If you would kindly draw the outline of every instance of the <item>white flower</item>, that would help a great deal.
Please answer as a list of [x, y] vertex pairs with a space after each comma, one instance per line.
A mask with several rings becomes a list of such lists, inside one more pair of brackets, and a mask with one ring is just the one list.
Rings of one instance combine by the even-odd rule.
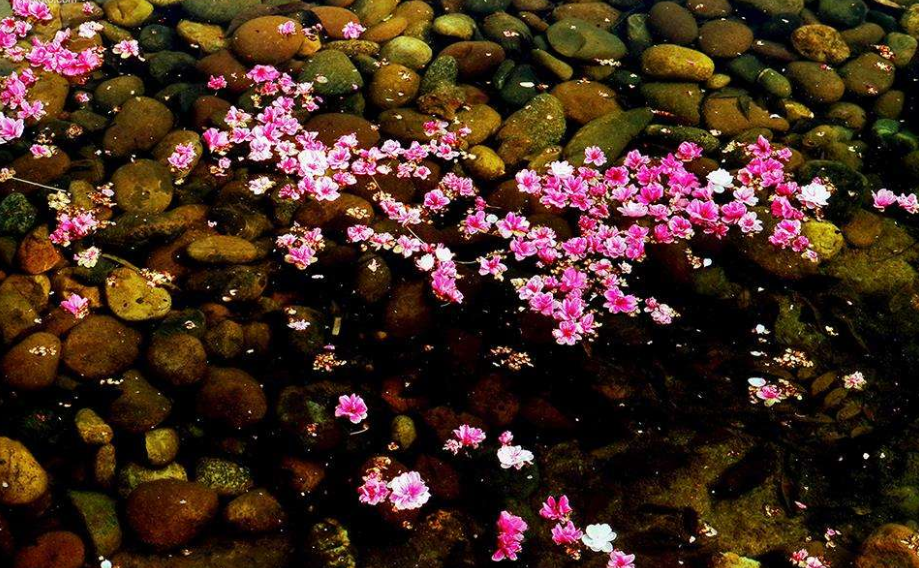
[[497, 451], [497, 455], [503, 469], [509, 469], [513, 467], [518, 470], [522, 469], [526, 465], [532, 465], [534, 457], [532, 452], [524, 449], [520, 446], [513, 446], [507, 445], [502, 447]]
[[826, 186], [818, 182], [814, 182], [800, 188], [800, 192], [798, 198], [804, 205], [810, 208], [822, 207], [827, 206], [828, 200], [831, 195]]
[[722, 169], [718, 169], [707, 174], [707, 179], [714, 188], [717, 193], [720, 193], [723, 189], [732, 185], [733, 181], [733, 176], [726, 170]]
[[608, 524], [593, 524], [587, 526], [581, 539], [583, 544], [595, 552], [611, 553], [613, 549], [612, 541], [616, 539], [617, 535]]

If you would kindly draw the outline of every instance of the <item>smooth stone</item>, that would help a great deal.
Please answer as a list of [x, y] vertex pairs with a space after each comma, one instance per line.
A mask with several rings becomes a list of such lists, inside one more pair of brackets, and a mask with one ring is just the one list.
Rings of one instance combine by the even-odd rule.
[[817, 13], [822, 22], [845, 29], [854, 27], [864, 22], [868, 9], [867, 5], [861, 0], [819, 0], [817, 8]]
[[703, 97], [702, 91], [696, 83], [644, 83], [641, 88], [642, 95], [649, 107], [656, 111], [663, 111], [674, 118], [679, 123], [691, 125], [698, 125], [701, 119], [700, 109]]
[[380, 108], [387, 109], [405, 106], [416, 98], [421, 82], [421, 77], [413, 70], [405, 66], [395, 63], [382, 66], [375, 74], [370, 84], [368, 96], [371, 103]]
[[[223, 32], [223, 28], [217, 25], [208, 24], [186, 20], [181, 20], [176, 27], [177, 34], [191, 47], [200, 49], [202, 52], [210, 54], [226, 48], [229, 43]], [[168, 49], [167, 46], [162, 49]]]
[[795, 15], [801, 12], [804, 7], [804, 0], [740, 0], [740, 3], [770, 16], [783, 15]]
[[616, 92], [605, 84], [591, 81], [577, 80], [557, 84], [550, 93], [562, 103], [566, 118], [578, 124], [585, 124], [599, 117], [622, 109], [617, 101]]
[[7, 506], [15, 506], [26, 505], [35, 501], [46, 492], [48, 485], [48, 476], [41, 464], [37, 461], [26, 446], [15, 440], [5, 437], [0, 437], [0, 504]]
[[642, 55], [642, 68], [644, 72], [654, 77], [671, 80], [698, 81], [706, 81], [714, 74], [714, 61], [702, 52], [680, 46], [669, 44], [651, 46]]
[[666, 1], [654, 3], [649, 12], [648, 25], [664, 42], [682, 45], [691, 44], [699, 36], [699, 28], [691, 12], [676, 2]]
[[476, 31], [476, 24], [474, 19], [465, 14], [457, 13], [441, 15], [435, 19], [432, 25], [432, 30], [437, 34], [446, 37], [456, 38], [462, 40], [471, 40]]
[[171, 130], [174, 118], [172, 113], [165, 105], [154, 99], [146, 97], [134, 97], [127, 100], [116, 115], [112, 126], [106, 131], [103, 141], [104, 149], [116, 157], [122, 157], [139, 150], [150, 150]]
[[549, 94], [540, 94], [535, 97], [523, 108], [509, 116], [496, 136], [499, 146], [497, 152], [504, 162], [510, 165], [516, 164], [523, 159], [561, 141], [566, 129], [565, 110], [560, 100]]
[[201, 458], [197, 463], [195, 470], [195, 481], [200, 484], [216, 492], [220, 497], [237, 496], [244, 494], [254, 486], [251, 469], [231, 461], [218, 458]]
[[584, 151], [587, 147], [596, 146], [600, 148], [606, 156], [608, 163], [614, 162], [637, 135], [641, 133], [653, 118], [653, 114], [649, 108], [638, 108], [623, 112], [614, 112], [591, 121], [579, 129], [565, 147], [563, 156], [571, 163], [579, 166], [584, 163]]
[[[264, 16], [247, 21], [235, 30], [232, 41], [234, 51], [244, 61], [256, 64], [276, 65], [289, 60], [297, 54], [304, 39], [302, 28], [299, 23], [290, 18], [279, 16]], [[279, 26], [293, 22], [295, 33], [286, 35], [279, 32]]]
[[821, 104], [833, 103], [841, 99], [845, 92], [845, 84], [843, 80], [834, 70], [819, 63], [808, 61], [791, 62], [787, 68], [786, 75], [798, 92], [808, 101]]
[[0, 375], [7, 386], [15, 390], [36, 390], [45, 388], [53, 384], [56, 378], [61, 352], [61, 341], [54, 335], [43, 332], [37, 332], [27, 337], [7, 351], [0, 360]]
[[506, 55], [504, 49], [498, 44], [488, 41], [459, 41], [451, 44], [441, 50], [438, 57], [448, 56], [454, 58], [457, 62], [460, 77], [468, 79], [481, 77], [491, 72], [505, 60]]
[[177, 480], [165, 479], [144, 483], [132, 492], [127, 501], [126, 516], [129, 524], [139, 539], [157, 550], [171, 549], [188, 543], [206, 527], [216, 515], [219, 507], [217, 493], [199, 484]]
[[232, 500], [224, 510], [224, 520], [235, 529], [248, 533], [261, 533], [279, 530], [285, 526], [287, 516], [281, 504], [267, 491], [263, 489], [254, 489]]
[[251, 262], [257, 259], [259, 255], [257, 247], [247, 240], [232, 236], [214, 235], [195, 240], [186, 249], [186, 253], [192, 260], [208, 264], [243, 264]]
[[822, 63], [827, 62], [836, 66], [850, 57], [850, 48], [843, 39], [842, 35], [832, 27], [820, 24], [804, 25], [795, 30], [791, 37], [792, 45], [800, 54], [810, 60]]
[[103, 6], [106, 17], [113, 24], [129, 28], [139, 27], [153, 14], [154, 6], [146, 0], [107, 0]]
[[109, 422], [117, 428], [132, 434], [139, 434], [155, 428], [169, 416], [172, 406], [171, 401], [155, 387], [148, 382], [136, 371], [125, 372], [118, 387], [121, 393], [119, 397], [112, 402], [109, 415]]
[[0, 235], [8, 234], [17, 235], [21, 235], [29, 231], [36, 221], [37, 214], [37, 210], [31, 203], [27, 197], [21, 193], [12, 193], [0, 200]]
[[430, 46], [423, 41], [412, 37], [402, 36], [394, 39], [386, 43], [381, 50], [380, 55], [384, 60], [402, 65], [415, 70], [423, 69], [431, 60], [433, 56], [433, 52]]
[[127, 164], [116, 170], [112, 177], [112, 182], [115, 202], [123, 210], [129, 212], [154, 214], [164, 212], [169, 206], [173, 197], [174, 189], [171, 176], [168, 168], [157, 162], [147, 159], [141, 159]]
[[298, 80], [302, 82], [312, 82], [316, 93], [320, 95], [335, 96], [351, 94], [359, 90], [364, 84], [363, 79], [346, 54], [336, 50], [328, 50], [315, 53], [304, 66]]
[[726, 58], [736, 57], [747, 51], [753, 43], [754, 38], [753, 33], [748, 26], [739, 21], [722, 19], [708, 22], [703, 25], [699, 31], [699, 46], [701, 51], [711, 57]]
[[865, 53], [845, 65], [840, 69], [839, 74], [845, 84], [847, 91], [857, 96], [866, 97], [873, 97], [884, 93], [890, 89], [893, 84], [895, 76], [895, 66], [887, 60], [874, 53]]
[[199, 414], [204, 418], [231, 429], [240, 430], [256, 424], [261, 421], [267, 411], [267, 400], [261, 386], [247, 373], [241, 370], [232, 368], [211, 368], [209, 375], [203, 384], [197, 395], [197, 406]]
[[101, 111], [110, 112], [119, 107], [134, 96], [144, 96], [145, 90], [143, 80], [135, 75], [121, 75], [101, 82], [94, 92], [94, 102]]
[[162, 287], [151, 286], [147, 279], [133, 269], [125, 267], [115, 268], [110, 275], [106, 282], [105, 293], [108, 307], [116, 316], [126, 321], [143, 321], [162, 318], [168, 313], [172, 305], [171, 295]]
[[99, 557], [108, 558], [121, 547], [122, 539], [122, 533], [118, 517], [116, 501], [103, 493], [84, 491], [69, 491], [68, 496], [93, 546], [94, 554]]
[[598, 28], [589, 22], [575, 18], [568, 18], [551, 25], [545, 34], [549, 43], [556, 52], [564, 56], [576, 59], [592, 61], [601, 60], [618, 60], [626, 55], [627, 49], [624, 43], [616, 36]]
[[768, 110], [764, 109], [751, 100], [734, 97], [722, 97], [709, 95], [703, 103], [702, 110], [704, 122], [708, 128], [717, 131], [718, 135], [734, 136], [752, 128], [766, 128], [771, 130], [783, 132], [788, 130], [789, 126], [788, 122], [783, 118], [772, 115]]
[[78, 376], [91, 380], [111, 377], [128, 368], [138, 356], [141, 339], [140, 333], [124, 325], [114, 318], [103, 315], [89, 315], [69, 332], [63, 344], [63, 363]]
[[224, 24], [229, 22], [240, 13], [245, 10], [252, 8], [261, 4], [261, 0], [183, 0], [182, 5], [183, 9], [196, 19], [212, 23]]

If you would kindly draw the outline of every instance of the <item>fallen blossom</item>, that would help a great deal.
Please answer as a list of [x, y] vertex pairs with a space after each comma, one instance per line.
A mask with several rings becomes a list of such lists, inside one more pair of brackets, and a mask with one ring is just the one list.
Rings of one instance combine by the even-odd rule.
[[352, 423], [357, 424], [367, 418], [368, 414], [368, 408], [362, 397], [356, 394], [339, 396], [338, 404], [335, 409], [334, 417], [347, 417]]
[[430, 499], [430, 491], [418, 472], [412, 471], [402, 474], [394, 478], [389, 482], [388, 487], [391, 492], [389, 496], [391, 502], [395, 510], [408, 510], [420, 508]]
[[582, 543], [588, 548], [595, 552], [600, 552], [611, 553], [613, 550], [612, 542], [618, 537], [608, 524], [593, 524], [587, 526], [581, 539]]
[[60, 307], [78, 319], [84, 318], [89, 312], [89, 300], [80, 296], [77, 294], [70, 294], [70, 296], [65, 300], [61, 302]]
[[508, 469], [513, 468], [518, 470], [522, 469], [525, 465], [532, 465], [535, 456], [529, 451], [524, 449], [520, 446], [514, 446], [506, 445], [498, 449], [497, 454], [502, 469]]

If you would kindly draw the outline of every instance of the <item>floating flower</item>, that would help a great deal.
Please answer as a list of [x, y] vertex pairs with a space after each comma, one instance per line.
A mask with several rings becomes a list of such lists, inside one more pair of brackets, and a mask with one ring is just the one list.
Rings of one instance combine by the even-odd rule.
[[444, 449], [456, 455], [462, 448], [477, 449], [482, 442], [486, 439], [486, 434], [482, 429], [463, 424], [453, 431], [454, 438], [449, 440], [445, 444]]
[[140, 57], [140, 48], [137, 40], [122, 40], [114, 45], [111, 50], [113, 54], [120, 55], [123, 60], [131, 57]]
[[411, 471], [402, 474], [394, 478], [389, 482], [388, 487], [391, 492], [389, 498], [395, 510], [408, 510], [420, 508], [430, 499], [430, 491], [418, 472]]
[[610, 554], [610, 557], [606, 568], [635, 568], [634, 562], [636, 557], [634, 554], [628, 554], [618, 549], [614, 549]]
[[608, 524], [593, 524], [587, 526], [581, 539], [582, 543], [594, 552], [600, 552], [611, 553], [613, 550], [612, 542], [618, 537]]
[[227, 87], [227, 81], [223, 75], [211, 75], [208, 80], [207, 87], [214, 90], [219, 90]]
[[508, 469], [513, 468], [518, 470], [522, 469], [525, 465], [532, 465], [535, 456], [529, 451], [524, 449], [520, 446], [516, 446], [504, 445], [496, 452], [502, 469]]
[[843, 384], [846, 389], [855, 390], [863, 390], [867, 383], [862, 372], [856, 370], [855, 372], [848, 374], [843, 377]]
[[101, 250], [96, 247], [90, 247], [74, 255], [74, 259], [79, 266], [90, 269], [96, 266], [101, 254]]
[[517, 554], [522, 551], [522, 542], [524, 539], [524, 534], [528, 527], [527, 523], [520, 517], [513, 514], [507, 511], [502, 511], [499, 515], [497, 523], [498, 534], [497, 541], [497, 549], [492, 556], [493, 561], [509, 560], [513, 561], [517, 561]]
[[288, 37], [293, 36], [296, 32], [296, 26], [294, 20], [288, 20], [278, 25], [277, 29], [279, 34], [283, 36]]
[[390, 489], [379, 472], [374, 470], [363, 477], [364, 483], [358, 488], [359, 502], [370, 505], [377, 505], [386, 501], [390, 494]]
[[541, 517], [551, 520], [562, 520], [568, 518], [572, 511], [572, 509], [569, 504], [569, 500], [566, 495], [562, 495], [556, 500], [554, 496], [549, 496], [543, 504], [539, 512]]
[[89, 300], [80, 296], [77, 294], [71, 294], [66, 300], [61, 302], [60, 307], [74, 316], [75, 318], [80, 319], [84, 318], [89, 312]]
[[367, 30], [362, 25], [356, 22], [350, 21], [346, 23], [342, 29], [342, 34], [344, 38], [349, 39], [356, 39], [360, 37], [362, 33]]
[[339, 396], [339, 401], [335, 411], [335, 417], [347, 417], [352, 423], [357, 424], [367, 418], [368, 414], [368, 408], [361, 396], [355, 394]]
[[572, 521], [568, 520], [567, 522], [556, 524], [551, 530], [552, 539], [555, 544], [562, 545], [570, 545], [576, 543], [582, 538], [583, 534], [581, 530], [576, 527]]

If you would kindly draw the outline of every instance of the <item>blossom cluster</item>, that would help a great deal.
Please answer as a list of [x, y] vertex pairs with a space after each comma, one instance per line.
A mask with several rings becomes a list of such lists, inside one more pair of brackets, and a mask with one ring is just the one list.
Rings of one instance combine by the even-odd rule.
[[363, 478], [364, 483], [358, 488], [359, 502], [374, 506], [384, 503], [388, 500], [395, 511], [418, 509], [424, 505], [430, 498], [430, 490], [418, 472], [414, 471], [405, 472], [386, 482], [380, 469], [371, 469]]
[[522, 518], [511, 513], [505, 510], [500, 513], [496, 524], [498, 532], [496, 550], [492, 556], [492, 561], [500, 561], [505, 559], [514, 561], [517, 560], [517, 554], [522, 551], [522, 542], [524, 539], [524, 533], [528, 529], [528, 525]]
[[608, 568], [634, 568], [635, 555], [627, 553], [615, 548], [612, 543], [618, 537], [608, 524], [593, 524], [586, 526], [583, 531], [575, 525], [572, 519], [573, 510], [566, 495], [562, 495], [557, 499], [550, 495], [543, 504], [539, 512], [540, 516], [556, 523], [551, 530], [552, 539], [555, 544], [565, 547], [566, 551], [571, 557], [576, 559], [580, 558], [579, 546], [582, 545], [594, 552], [601, 552], [609, 554]]
[[[513, 432], [505, 431], [498, 438], [500, 445], [496, 454], [501, 468], [520, 470], [525, 466], [532, 465], [535, 457], [533, 453], [519, 445], [513, 445]], [[486, 438], [485, 430], [466, 424], [462, 424], [452, 432], [454, 436], [445, 442], [443, 449], [457, 455], [464, 449], [477, 449]]]

